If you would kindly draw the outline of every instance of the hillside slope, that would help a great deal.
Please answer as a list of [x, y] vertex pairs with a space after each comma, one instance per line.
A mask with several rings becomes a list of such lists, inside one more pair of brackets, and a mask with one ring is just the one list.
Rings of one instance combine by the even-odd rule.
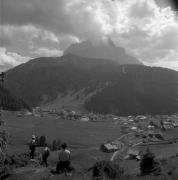
[[85, 88], [85, 91], [91, 91], [96, 88], [102, 86], [102, 84], [115, 78], [115, 73], [117, 70], [118, 64], [112, 61], [96, 59], [92, 59], [84, 58], [78, 56], [72, 55], [68, 55], [58, 58], [38, 58], [16, 67], [8, 71], [7, 80], [7, 86], [9, 89], [13, 89], [13, 93], [20, 96], [33, 107], [41, 103], [47, 102], [54, 99], [58, 96], [58, 92], [64, 94], [70, 91], [78, 91]]
[[111, 60], [97, 59], [85, 58], [75, 55], [69, 54], [58, 58], [37, 58], [8, 71], [8, 77], [7, 75], [8, 82], [7, 86], [9, 89], [13, 89], [13, 93], [23, 98], [26, 102], [32, 106], [42, 105], [50, 102], [56, 100], [57, 97], [69, 97], [69, 93], [76, 101], [80, 101], [82, 97], [86, 97], [83, 102], [86, 108], [90, 111], [102, 113], [112, 113], [121, 115], [136, 114], [164, 114], [176, 112], [178, 111], [178, 72], [163, 68], [150, 67], [139, 65], [120, 65], [116, 62]]
[[29, 108], [25, 102], [24, 104], [24, 101], [22, 99], [18, 98], [15, 96], [14, 96], [10, 93], [9, 92], [7, 89], [1, 87], [3, 86], [0, 86], [0, 87], [0, 106], [4, 108], [2, 109], [11, 110], [19, 110], [25, 108], [29, 109]]
[[153, 67], [153, 68], [149, 67], [139, 66], [124, 66], [124, 73], [119, 75], [117, 81], [113, 84], [104, 89], [99, 93], [95, 94], [86, 104], [86, 108], [94, 112], [112, 113], [117, 114], [123, 115], [138, 114], [170, 114], [178, 111], [178, 72], [166, 69]]

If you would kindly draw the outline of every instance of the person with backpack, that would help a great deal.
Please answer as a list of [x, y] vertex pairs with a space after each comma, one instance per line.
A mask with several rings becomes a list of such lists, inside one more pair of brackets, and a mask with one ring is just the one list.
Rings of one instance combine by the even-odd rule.
[[58, 156], [59, 160], [56, 167], [56, 172], [59, 173], [63, 173], [63, 172], [67, 173], [68, 170], [69, 172], [70, 168], [70, 160], [71, 160], [70, 158], [71, 154], [69, 150], [67, 148], [67, 144], [65, 143], [64, 142], [61, 146], [62, 148], [59, 152]]
[[43, 165], [43, 162], [46, 166], [47, 167], [48, 167], [48, 163], [47, 160], [50, 155], [50, 150], [47, 144], [45, 143], [44, 149], [42, 153], [42, 160], [41, 165]]
[[32, 137], [31, 141], [29, 145], [30, 153], [30, 158], [33, 159], [34, 159], [34, 157], [36, 146], [36, 140], [35, 135], [32, 135]]

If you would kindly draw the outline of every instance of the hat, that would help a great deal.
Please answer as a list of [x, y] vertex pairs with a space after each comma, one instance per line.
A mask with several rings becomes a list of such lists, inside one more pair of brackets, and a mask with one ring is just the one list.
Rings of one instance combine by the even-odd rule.
[[67, 144], [66, 143], [62, 143], [61, 147], [64, 149], [67, 148]]

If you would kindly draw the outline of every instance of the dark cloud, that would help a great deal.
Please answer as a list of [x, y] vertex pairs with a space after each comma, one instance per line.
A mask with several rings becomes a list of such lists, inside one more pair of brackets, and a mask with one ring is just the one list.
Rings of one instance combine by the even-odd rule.
[[[116, 45], [122, 46], [129, 52], [136, 56], [140, 59], [148, 63], [157, 62], [162, 60], [166, 61], [170, 58], [176, 60], [178, 47], [176, 39], [178, 35], [178, 24], [172, 10], [166, 6], [171, 4], [166, 0], [156, 0], [159, 5], [158, 7], [154, 0], [117, 0], [113, 1], [109, 0], [97, 0], [93, 1], [87, 0], [1, 0], [1, 10], [0, 35], [0, 47], [4, 47], [6, 49], [6, 53], [15, 52], [17, 56], [11, 54], [9, 58], [20, 57], [35, 57], [43, 55], [59, 55], [72, 43], [88, 39], [95, 43], [102, 41], [109, 37], [116, 43]], [[2, 51], [0, 55], [2, 57]]]
[[173, 7], [173, 10], [174, 8], [177, 12], [178, 10], [178, 1], [176, 0], [170, 0]]
[[65, 2], [64, 0], [12, 0], [1, 0], [1, 3], [3, 12], [1, 12], [1, 16], [2, 22], [0, 22], [4, 24], [19, 25], [24, 25], [33, 24], [37, 26], [41, 26], [56, 32], [61, 31], [70, 32], [69, 23], [68, 25], [67, 17], [64, 16], [65, 12], [64, 8]]

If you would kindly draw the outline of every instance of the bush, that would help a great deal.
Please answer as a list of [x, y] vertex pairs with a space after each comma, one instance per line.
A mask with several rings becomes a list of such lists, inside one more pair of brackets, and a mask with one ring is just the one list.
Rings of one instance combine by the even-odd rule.
[[8, 156], [6, 160], [6, 165], [18, 167], [23, 167], [27, 165], [29, 161], [29, 157], [27, 153], [22, 153], [24, 154], [15, 154], [11, 156]]
[[53, 151], [58, 150], [62, 149], [61, 148], [61, 141], [59, 140], [53, 140], [52, 145], [51, 147]]
[[88, 170], [92, 169], [92, 174], [93, 178], [106, 178], [115, 179], [119, 177], [123, 174], [123, 169], [119, 166], [120, 165], [113, 162], [109, 161], [102, 160], [104, 161], [102, 161], [96, 162], [93, 167]]
[[46, 137], [45, 136], [41, 136], [39, 140], [39, 146], [42, 147], [45, 145], [46, 141]]
[[0, 166], [0, 179], [3, 179], [1, 180], [8, 178], [6, 177], [10, 176], [11, 172], [9, 167], [5, 166]]
[[159, 163], [155, 161], [155, 157], [153, 153], [148, 149], [147, 149], [145, 154], [143, 156], [140, 163], [140, 167], [141, 175], [145, 175], [149, 174], [153, 172], [155, 173], [159, 173], [161, 170]]

